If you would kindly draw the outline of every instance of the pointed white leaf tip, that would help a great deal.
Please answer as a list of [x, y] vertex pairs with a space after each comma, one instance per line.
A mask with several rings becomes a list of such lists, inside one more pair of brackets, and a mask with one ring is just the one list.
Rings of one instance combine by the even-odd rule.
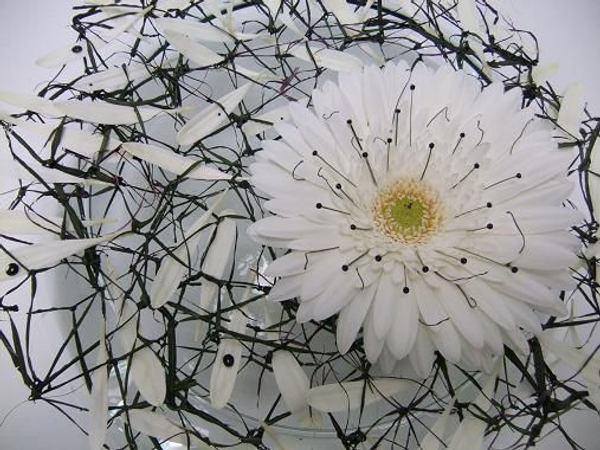
[[64, 259], [84, 251], [89, 248], [109, 241], [115, 238], [119, 234], [113, 234], [102, 237], [85, 239], [74, 239], [55, 241], [18, 247], [8, 253], [5, 251], [0, 254], [0, 281], [4, 281], [27, 275], [28, 271], [44, 269], [52, 266]]
[[101, 450], [106, 440], [108, 412], [108, 373], [106, 365], [108, 362], [108, 354], [106, 344], [106, 334], [105, 323], [100, 323], [100, 332], [98, 356], [96, 361], [98, 368], [94, 370], [92, 377], [91, 404], [90, 408], [89, 421], [88, 441], [90, 450]]
[[[241, 364], [243, 347], [240, 341], [233, 337], [226, 337], [221, 340], [219, 345], [215, 360], [212, 367], [210, 385], [210, 396], [211, 404], [214, 408], [219, 409], [223, 408], [229, 400], [232, 394], [236, 381], [239, 368]], [[245, 334], [246, 326], [248, 320], [245, 314], [239, 310], [235, 310], [231, 315], [230, 322], [227, 328], [234, 333], [239, 334]]]
[[326, 412], [345, 412], [360, 408], [362, 405], [366, 406], [393, 396], [405, 390], [411, 385], [409, 381], [391, 378], [378, 378], [366, 382], [363, 380], [328, 384], [310, 389], [307, 395], [307, 403], [313, 408], [319, 411]]
[[217, 198], [205, 212], [190, 227], [184, 234], [184, 242], [175, 249], [172, 254], [166, 255], [162, 261], [160, 268], [151, 286], [150, 298], [151, 306], [156, 309], [164, 305], [176, 291], [185, 274], [187, 267], [183, 262], [194, 258], [197, 252], [200, 241], [202, 235], [200, 231], [210, 220], [214, 211], [224, 199], [228, 191], [227, 190], [220, 194]]
[[216, 169], [207, 166], [184, 156], [178, 154], [168, 149], [148, 144], [130, 142], [122, 144], [122, 148], [129, 153], [134, 156], [182, 177], [200, 180], [228, 180], [233, 177]]
[[305, 61], [318, 66], [341, 72], [352, 72], [360, 70], [364, 65], [363, 61], [354, 56], [344, 52], [336, 50], [324, 48], [319, 48], [312, 46], [303, 44], [296, 46], [289, 50], [289, 53], [298, 58]]
[[594, 355], [589, 355], [586, 351], [571, 346], [563, 342], [556, 340], [553, 336], [550, 329], [538, 334], [537, 337], [541, 344], [544, 350], [558, 357], [560, 361], [567, 365], [579, 374], [589, 383], [596, 387], [600, 387], [600, 358]]
[[131, 363], [130, 372], [134, 382], [143, 398], [149, 403], [154, 406], [160, 406], [164, 401], [166, 394], [166, 379], [165, 370], [161, 362], [152, 349], [147, 346], [136, 351], [131, 358]]
[[[206, 253], [202, 266], [202, 271], [207, 275], [218, 280], [223, 279], [226, 270], [235, 248], [237, 232], [237, 219], [228, 216], [236, 214], [231, 210], [226, 210], [219, 214], [223, 219], [218, 223], [213, 235], [214, 237]], [[219, 290], [219, 285], [207, 279], [201, 285], [199, 294], [200, 300], [200, 307], [205, 311], [211, 312], [215, 305]]]
[[210, 105], [190, 119], [179, 131], [177, 135], [177, 142], [181, 145], [188, 145], [201, 140], [213, 132], [224, 122], [228, 120], [228, 116], [240, 103], [251, 88], [252, 83], [248, 82], [237, 89], [225, 95], [211, 103]]
[[272, 364], [275, 380], [286, 406], [292, 413], [296, 413], [308, 406], [307, 399], [308, 392], [310, 388], [310, 383], [308, 377], [294, 356], [289, 351], [279, 350], [273, 353]]
[[583, 115], [585, 102], [584, 98], [585, 92], [585, 85], [582, 83], [574, 83], [567, 88], [562, 99], [557, 119], [557, 123], [562, 130], [566, 133], [567, 137], [576, 139], [579, 135], [579, 129]]
[[[448, 447], [448, 450], [462, 450], [466, 449], [483, 450], [485, 431], [487, 427], [487, 423], [473, 415], [471, 412], [467, 412], [458, 427]], [[482, 411], [485, 413], [491, 408], [493, 395], [497, 377], [502, 366], [502, 358], [497, 358], [494, 362], [490, 375], [483, 379], [484, 382], [481, 391], [477, 396], [473, 403], [475, 409]]]
[[444, 410], [419, 444], [421, 450], [439, 450], [443, 447], [446, 448], [443, 440], [444, 435], [449, 416], [454, 404], [454, 399], [450, 399]]

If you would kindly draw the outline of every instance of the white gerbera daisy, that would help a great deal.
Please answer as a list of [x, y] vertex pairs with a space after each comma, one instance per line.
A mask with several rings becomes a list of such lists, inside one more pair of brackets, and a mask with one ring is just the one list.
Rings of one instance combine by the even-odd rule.
[[329, 81], [313, 92], [313, 108], [289, 104], [291, 122], [275, 126], [282, 139], [267, 141], [251, 167], [253, 184], [269, 198], [264, 205], [274, 216], [261, 219], [248, 230], [259, 242], [291, 251], [271, 264], [266, 273], [278, 279], [269, 296], [271, 300], [300, 299], [297, 321], [323, 320], [337, 313], [337, 343], [341, 353], [349, 351], [362, 325], [364, 350], [372, 363], [384, 355], [388, 361], [408, 357], [419, 374], [429, 373], [436, 349], [449, 361], [476, 368], [488, 368], [492, 357], [503, 353], [504, 344], [526, 352], [523, 330], [538, 333], [541, 320], [534, 310], [549, 314], [563, 314], [563, 305], [552, 288], [564, 288], [570, 284], [569, 266], [575, 262], [578, 242], [568, 231], [580, 214], [562, 206], [572, 187], [566, 175], [570, 155], [558, 150], [547, 123], [535, 118], [532, 109], [520, 109], [521, 95], [517, 89], [505, 93], [502, 83], [495, 83], [482, 90], [477, 79], [448, 67], [433, 71], [420, 64], [411, 71], [406, 64], [388, 64], [382, 69], [370, 66], [359, 72], [340, 74], [338, 84]]

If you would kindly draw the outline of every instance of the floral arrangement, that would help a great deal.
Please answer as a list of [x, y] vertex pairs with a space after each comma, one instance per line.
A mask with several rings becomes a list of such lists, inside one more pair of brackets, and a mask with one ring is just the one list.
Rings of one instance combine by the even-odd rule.
[[[546, 80], [551, 67], [539, 61], [536, 36], [520, 30], [486, 0], [301, 0], [160, 0], [132, 2], [89, 0], [74, 9], [73, 25], [78, 41], [38, 61], [48, 67], [80, 66], [80, 76], [65, 80], [61, 73], [35, 96], [0, 91], [0, 104], [21, 111], [1, 114], [3, 154], [19, 184], [9, 209], [1, 212], [2, 343], [34, 399], [51, 403], [89, 436], [90, 448], [291, 449], [436, 449], [494, 448], [498, 436], [512, 432], [510, 448], [529, 448], [558, 427], [576, 449], [560, 422], [561, 415], [575, 408], [600, 407], [600, 359], [595, 354], [595, 326], [600, 317], [597, 301], [597, 158], [593, 149], [600, 132], [600, 119], [586, 112], [579, 84], [558, 95]], [[66, 334], [49, 367], [39, 367], [31, 357], [30, 330], [51, 314], [64, 320]], [[73, 287], [59, 303], [37, 287], [50, 279]], [[73, 389], [89, 390], [89, 405], [68, 403]], [[74, 418], [82, 408], [86, 419]]]

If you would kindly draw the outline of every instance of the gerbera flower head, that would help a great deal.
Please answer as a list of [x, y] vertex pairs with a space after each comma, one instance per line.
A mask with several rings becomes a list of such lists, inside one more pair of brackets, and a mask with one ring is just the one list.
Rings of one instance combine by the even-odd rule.
[[501, 82], [483, 88], [477, 79], [448, 67], [433, 70], [420, 63], [411, 70], [405, 63], [388, 63], [382, 68], [372, 66], [356, 72], [340, 74], [337, 83], [329, 80], [313, 92], [311, 107], [289, 104], [291, 122], [275, 125], [281, 139], [267, 141], [251, 167], [253, 184], [266, 195], [265, 208], [273, 214], [254, 223], [249, 231], [254, 238], [267, 245], [290, 250], [271, 263], [266, 274], [278, 278], [269, 296], [274, 302], [298, 298], [297, 321], [323, 320], [337, 313], [337, 344], [342, 354], [349, 350], [362, 329], [362, 344], [371, 363], [383, 357], [393, 361], [408, 357], [418, 373], [428, 374], [436, 349], [449, 361], [476, 368], [488, 368], [493, 356], [503, 353], [504, 344], [526, 352], [525, 332], [540, 331], [539, 313], [560, 314], [564, 311], [557, 291], [570, 285], [569, 267], [576, 258], [577, 240], [568, 231], [579, 219], [579, 213], [562, 205], [572, 189], [566, 175], [570, 155], [558, 149], [547, 123], [536, 118], [531, 108], [522, 109], [520, 90], [505, 91]]

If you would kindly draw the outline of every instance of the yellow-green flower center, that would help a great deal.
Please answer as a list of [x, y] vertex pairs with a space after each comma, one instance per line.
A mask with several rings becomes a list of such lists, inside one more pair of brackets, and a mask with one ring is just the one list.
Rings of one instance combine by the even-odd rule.
[[441, 202], [437, 191], [424, 182], [412, 179], [399, 179], [380, 190], [372, 206], [372, 212], [374, 223], [381, 232], [395, 241], [406, 243], [416, 243], [425, 241], [440, 228], [444, 220]]

